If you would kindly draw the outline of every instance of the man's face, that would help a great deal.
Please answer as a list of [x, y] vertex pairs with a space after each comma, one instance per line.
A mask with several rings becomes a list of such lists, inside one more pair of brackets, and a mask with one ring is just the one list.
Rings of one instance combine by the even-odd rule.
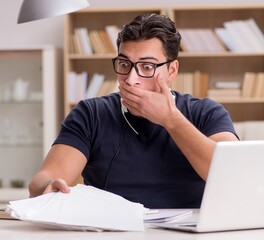
[[[162, 44], [160, 40], [154, 37], [153, 39], [137, 41], [131, 41], [125, 42], [120, 44], [118, 58], [123, 59], [129, 60], [134, 63], [137, 62], [147, 62], [157, 64], [165, 62], [168, 60], [164, 54]], [[163, 78], [167, 82], [168, 86], [175, 76], [177, 72], [178, 66], [178, 61], [174, 61], [170, 63], [169, 69], [167, 63], [157, 68], [153, 77], [149, 78], [145, 78], [138, 75], [135, 68], [133, 67], [128, 75], [118, 75], [119, 83], [124, 82], [132, 86], [140, 87], [140, 88], [152, 91], [159, 92], [160, 88], [157, 83], [156, 79], [158, 76]]]

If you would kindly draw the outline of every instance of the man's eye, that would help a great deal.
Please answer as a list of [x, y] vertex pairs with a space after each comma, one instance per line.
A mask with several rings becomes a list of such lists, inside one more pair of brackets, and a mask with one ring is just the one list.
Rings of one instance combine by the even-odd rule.
[[149, 64], [144, 64], [143, 67], [145, 71], [148, 71], [153, 70], [154, 66], [155, 65], [151, 64], [147, 63]]
[[123, 68], [128, 68], [130, 64], [126, 62], [119, 62], [119, 66]]

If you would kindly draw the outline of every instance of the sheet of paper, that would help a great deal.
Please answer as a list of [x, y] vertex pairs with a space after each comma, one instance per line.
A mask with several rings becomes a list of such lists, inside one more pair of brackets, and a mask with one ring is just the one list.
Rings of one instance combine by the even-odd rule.
[[126, 231], [144, 231], [144, 226], [143, 217], [146, 210], [143, 205], [129, 201], [115, 194], [89, 186], [82, 185], [78, 185], [70, 189], [70, 193], [65, 194], [60, 192], [46, 194], [35, 198], [21, 200], [15, 201], [11, 201], [7, 207], [8, 212], [10, 212], [12, 216], [25, 221], [29, 221], [43, 226], [55, 228], [60, 228], [72, 230], [90, 230], [99, 231], [103, 230]]
[[189, 215], [192, 214], [192, 210], [190, 209], [161, 209], [163, 210], [158, 210], [158, 211], [153, 213], [147, 214], [144, 217], [144, 222], [147, 223], [151, 223], [166, 222], [178, 219]]
[[[121, 230], [132, 230], [137, 229], [143, 230], [143, 220], [144, 210], [143, 205], [131, 202], [117, 195], [91, 187], [88, 187], [90, 191], [84, 191], [85, 186], [79, 184], [79, 188], [72, 189], [73, 191], [82, 192], [83, 195], [81, 200], [78, 196], [80, 194], [75, 194], [70, 197], [69, 196], [64, 197], [58, 222], [62, 224], [68, 224], [76, 226], [81, 225], [90, 226], [98, 228], [105, 228]], [[67, 206], [68, 206], [78, 201], [78, 204], [74, 209], [72, 208], [67, 210]], [[78, 207], [83, 205], [83, 208]]]

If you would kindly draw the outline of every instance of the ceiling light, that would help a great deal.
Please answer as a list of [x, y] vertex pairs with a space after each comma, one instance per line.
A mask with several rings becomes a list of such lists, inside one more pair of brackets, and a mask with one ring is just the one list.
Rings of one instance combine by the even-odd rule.
[[89, 4], [87, 0], [23, 0], [23, 2], [20, 9], [18, 18], [17, 22], [18, 24], [32, 21], [50, 17], [57, 16], [61, 15], [80, 10], [89, 6]]

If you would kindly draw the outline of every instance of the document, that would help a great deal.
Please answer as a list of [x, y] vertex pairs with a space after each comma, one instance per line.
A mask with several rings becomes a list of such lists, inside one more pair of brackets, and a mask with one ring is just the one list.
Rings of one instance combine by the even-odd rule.
[[7, 210], [11, 215], [12, 217], [46, 227], [73, 230], [102, 231], [106, 230], [111, 231], [144, 231], [144, 222], [143, 217], [147, 210], [142, 204], [131, 202], [118, 195], [89, 186], [79, 184], [74, 187], [72, 187], [70, 193], [61, 193], [63, 192], [50, 193], [33, 198], [14, 201], [10, 201], [7, 206]]
[[158, 223], [167, 222], [179, 219], [187, 216], [191, 214], [192, 214], [193, 211], [190, 209], [162, 209], [160, 210], [149, 210], [149, 212], [147, 211], [144, 217], [144, 222], [147, 223]]

